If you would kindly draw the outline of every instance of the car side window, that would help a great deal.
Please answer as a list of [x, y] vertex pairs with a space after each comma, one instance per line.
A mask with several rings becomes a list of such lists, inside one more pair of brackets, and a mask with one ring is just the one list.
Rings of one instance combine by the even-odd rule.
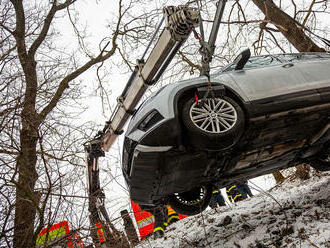
[[305, 53], [307, 54], [302, 54], [300, 58], [301, 60], [305, 60], [320, 59], [328, 59], [330, 58], [330, 54], [328, 53], [314, 53], [316, 54], [310, 53]]
[[302, 55], [300, 54], [281, 54], [283, 55], [278, 55], [278, 57], [283, 63], [294, 62], [299, 61], [301, 59]]
[[323, 59], [330, 58], [330, 54], [328, 53], [303, 53], [299, 54], [286, 54], [278, 55], [278, 58], [284, 63], [300, 61], [305, 61], [317, 59]]
[[277, 59], [278, 58], [268, 55], [264, 56], [259, 56], [250, 58], [244, 67], [244, 69], [255, 68], [267, 66], [277, 65], [281, 63], [282, 62]]
[[[250, 58], [246, 64], [243, 69], [246, 69], [255, 68], [267, 66], [276, 65], [281, 63], [281, 61], [275, 57], [274, 57], [270, 55], [267, 55], [263, 56], [258, 56]], [[233, 71], [235, 70], [236, 64], [230, 64], [221, 71], [224, 72]]]
[[324, 53], [320, 53], [319, 54], [318, 53], [319, 57], [323, 58], [328, 59], [330, 58], [330, 53], [328, 52]]
[[[256, 68], [260, 67], [276, 65], [283, 63], [290, 63], [294, 62], [301, 61], [316, 59], [329, 59], [330, 57], [330, 53], [314, 53], [316, 54], [308, 53], [302, 53], [298, 54], [288, 54], [272, 55], [268, 55], [252, 57], [250, 58], [244, 67], [244, 69]], [[236, 64], [230, 64], [228, 65], [222, 69], [222, 72], [234, 71], [235, 69]]]

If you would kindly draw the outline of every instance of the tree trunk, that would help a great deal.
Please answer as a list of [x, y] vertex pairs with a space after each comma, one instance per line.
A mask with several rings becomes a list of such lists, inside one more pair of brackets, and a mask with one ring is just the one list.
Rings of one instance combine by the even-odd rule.
[[22, 129], [20, 137], [21, 141], [21, 150], [17, 160], [17, 165], [19, 176], [16, 186], [16, 199], [15, 212], [14, 229], [14, 248], [27, 247], [34, 247], [34, 223], [36, 215], [36, 209], [39, 203], [38, 195], [34, 191], [35, 184], [38, 177], [36, 170], [36, 163], [37, 159], [36, 152], [37, 138], [32, 136], [30, 131], [25, 128]]
[[[77, 0], [49, 1], [41, 7], [38, 3], [32, 4], [28, 1], [18, 0], [10, 0], [1, 5], [7, 7], [1, 13], [1, 28], [5, 28], [4, 34], [9, 33], [15, 38], [16, 43], [10, 39], [6, 39], [4, 50], [8, 45], [10, 53], [15, 47], [19, 61], [17, 67], [21, 66], [22, 71], [19, 67], [19, 75], [24, 72], [24, 79], [16, 78], [16, 71], [12, 80], [7, 81], [14, 84], [17, 80], [18, 89], [24, 88], [24, 99], [21, 105], [21, 94], [17, 97], [21, 111], [21, 124], [19, 136], [20, 150], [16, 160], [13, 183], [15, 184], [16, 196], [15, 208], [13, 246], [17, 248], [35, 247], [35, 240], [39, 230], [43, 227], [43, 213], [39, 210], [40, 194], [33, 191], [38, 180], [37, 163], [38, 130], [48, 114], [52, 112], [64, 95], [71, 81], [97, 64], [109, 59], [117, 49], [117, 39], [120, 34], [121, 23], [123, 15], [130, 7], [125, 10], [123, 5], [119, 3], [119, 16], [112, 40], [103, 47], [97, 56], [92, 57], [79, 67], [75, 60], [75, 55], [68, 57], [64, 55], [64, 61], [59, 62], [55, 56], [44, 56], [48, 48], [44, 48], [43, 42], [48, 47], [56, 48], [59, 55], [58, 47], [53, 39], [56, 32], [49, 32], [53, 27], [53, 21], [57, 13], [74, 4]], [[38, 108], [36, 106], [37, 94], [43, 87], [38, 88], [38, 78], [41, 79], [45, 89], [49, 101]], [[38, 77], [37, 76], [36, 58], [42, 58], [38, 63]], [[61, 67], [61, 63], [68, 63], [67, 70]], [[36, 214], [38, 210], [40, 220], [36, 221]], [[38, 228], [34, 230], [35, 222], [39, 222]], [[51, 66], [58, 62], [59, 67]], [[15, 66], [11, 62], [6, 65]], [[14, 102], [10, 97], [10, 102]]]
[[34, 222], [35, 224], [36, 211], [39, 205], [40, 198], [34, 191], [35, 184], [38, 178], [38, 175], [36, 170], [37, 156], [38, 129], [41, 121], [35, 109], [36, 104], [37, 84], [36, 64], [33, 58], [26, 56], [21, 58], [21, 64], [24, 71], [26, 84], [24, 103], [22, 113], [21, 111], [22, 127], [20, 133], [20, 152], [17, 158], [16, 164], [18, 172], [18, 180], [16, 183], [16, 196], [13, 244], [15, 248], [35, 247]]
[[316, 45], [304, 32], [301, 28], [297, 26], [294, 19], [279, 8], [275, 4], [272, 0], [253, 0], [254, 4], [264, 13], [267, 20], [269, 20], [277, 26], [279, 30], [296, 49], [300, 52], [325, 52], [325, 50]]
[[285, 178], [280, 171], [275, 171], [272, 173], [275, 179], [276, 183], [277, 184], [282, 183], [285, 179]]

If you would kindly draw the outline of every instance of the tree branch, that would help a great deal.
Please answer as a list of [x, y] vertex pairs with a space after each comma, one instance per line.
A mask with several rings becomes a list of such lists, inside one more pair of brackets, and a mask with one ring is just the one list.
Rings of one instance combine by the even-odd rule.
[[305, 26], [306, 24], [310, 15], [312, 12], [313, 5], [315, 4], [315, 0], [313, 0], [308, 10], [307, 14], [302, 23], [302, 26], [306, 27]]
[[69, 86], [69, 82], [70, 82], [75, 79], [80, 75], [96, 64], [104, 61], [110, 58], [115, 52], [117, 48], [116, 40], [117, 40], [119, 33], [119, 27], [123, 16], [122, 11], [122, 0], [120, 0], [119, 5], [119, 15], [116, 27], [116, 29], [113, 35], [112, 42], [112, 47], [109, 51], [105, 52], [105, 49], [108, 44], [104, 47], [97, 57], [90, 60], [82, 66], [63, 78], [58, 87], [58, 88], [53, 97], [49, 103], [41, 112], [39, 116], [43, 119], [53, 110], [62, 96], [64, 92]]
[[35, 54], [37, 50], [40, 46], [46, 37], [48, 33], [50, 26], [57, 11], [61, 10], [69, 6], [75, 2], [77, 0], [65, 0], [67, 1], [62, 4], [58, 5], [56, 5], [56, 1], [54, 1], [52, 6], [47, 16], [44, 21], [44, 24], [41, 31], [39, 35], [36, 39], [32, 44], [28, 52], [29, 56], [34, 57]]
[[23, 67], [26, 63], [27, 57], [26, 45], [25, 40], [25, 15], [23, 5], [23, 1], [17, 0], [10, 0], [13, 5], [15, 10], [16, 20], [16, 26], [14, 32], [12, 33], [16, 40], [18, 53], [19, 58], [22, 65]]

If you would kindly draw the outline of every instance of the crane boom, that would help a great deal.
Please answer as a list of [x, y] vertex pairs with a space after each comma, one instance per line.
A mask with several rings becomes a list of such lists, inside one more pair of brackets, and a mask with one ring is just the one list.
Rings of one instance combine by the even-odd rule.
[[105, 195], [100, 185], [98, 159], [105, 156], [105, 152], [109, 150], [116, 139], [123, 131], [124, 126], [128, 120], [130, 116], [134, 114], [135, 108], [149, 86], [155, 84], [162, 75], [169, 64], [182, 45], [187, 40], [192, 30], [198, 36], [194, 28], [200, 25], [202, 37], [200, 40], [202, 59], [202, 74], [209, 77], [209, 63], [211, 62], [214, 51], [217, 34], [225, 6], [226, 0], [219, 0], [213, 26], [208, 43], [204, 41], [203, 28], [199, 12], [197, 9], [186, 6], [171, 6], [164, 8], [164, 16], [166, 23], [153, 49], [146, 60], [143, 59], [139, 60], [122, 93], [117, 99], [117, 104], [110, 118], [103, 129], [91, 140], [85, 143], [85, 150], [87, 154], [88, 187], [89, 201], [89, 207], [91, 227], [91, 234], [93, 241], [97, 248], [110, 247], [117, 247], [116, 244], [121, 244], [121, 247], [130, 247], [126, 237], [121, 234], [110, 221], [105, 206]]
[[104, 152], [109, 150], [111, 146], [119, 135], [123, 132], [122, 130], [128, 119], [133, 114], [136, 106], [149, 86], [155, 84], [163, 73], [179, 49], [189, 36], [193, 28], [199, 25], [199, 13], [196, 9], [185, 6], [175, 7], [171, 6], [164, 9], [164, 16], [166, 20], [166, 24], [155, 46], [146, 60], [139, 60], [122, 93], [117, 99], [117, 104], [115, 109], [109, 120], [106, 124], [103, 130], [98, 133], [94, 139], [85, 143], [85, 150], [87, 154], [88, 187], [89, 201], [89, 207], [91, 227], [91, 235], [94, 243], [98, 248], [109, 247], [116, 247], [116, 242], [122, 244], [122, 247], [130, 247], [125, 237], [122, 237], [118, 231], [111, 223], [104, 204], [105, 194], [100, 186], [98, 160], [99, 158], [105, 156]]
[[103, 131], [101, 145], [102, 151], [108, 151], [118, 136], [123, 132], [122, 130], [128, 119], [134, 112], [136, 106], [149, 86], [155, 84], [162, 74], [181, 46], [189, 36], [193, 27], [199, 25], [199, 13], [197, 9], [184, 6], [175, 7], [171, 6], [164, 9], [164, 13], [166, 20], [166, 24], [154, 48], [145, 62], [140, 60], [134, 70], [122, 94], [117, 100], [118, 102], [114, 111], [109, 121]]

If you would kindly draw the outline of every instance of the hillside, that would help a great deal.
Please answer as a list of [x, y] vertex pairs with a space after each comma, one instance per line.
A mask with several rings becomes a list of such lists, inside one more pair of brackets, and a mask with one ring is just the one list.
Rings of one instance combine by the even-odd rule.
[[321, 175], [315, 175], [310, 179], [306, 181], [290, 180], [269, 190], [231, 206], [221, 207], [216, 210], [208, 209], [199, 215], [190, 217], [183, 220], [168, 227], [164, 238], [156, 240], [150, 239], [141, 243], [138, 248], [151, 247], [178, 247], [182, 248], [195, 247], [252, 248], [266, 248], [291, 247], [308, 248], [313, 247], [326, 248], [330, 247], [330, 174], [323, 174]]

